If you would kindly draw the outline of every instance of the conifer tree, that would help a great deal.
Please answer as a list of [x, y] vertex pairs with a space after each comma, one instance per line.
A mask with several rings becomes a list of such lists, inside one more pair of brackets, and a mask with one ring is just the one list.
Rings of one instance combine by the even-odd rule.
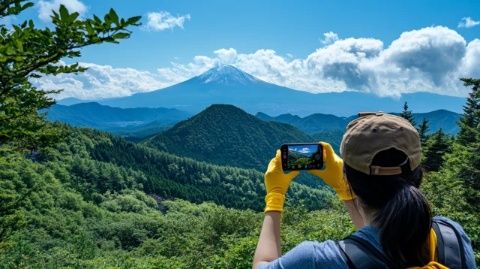
[[450, 152], [451, 142], [448, 136], [444, 133], [442, 129], [440, 129], [432, 135], [427, 141], [427, 146], [425, 150], [424, 164], [424, 168], [429, 171], [438, 171], [443, 163], [443, 158], [446, 152]]
[[409, 110], [408, 104], [409, 103], [405, 102], [403, 107], [403, 111], [400, 114], [400, 116], [406, 119], [414, 126], [416, 126], [416, 124], [411, 110]]
[[423, 118], [422, 122], [418, 128], [417, 127], [420, 138], [422, 147], [425, 147], [427, 142], [428, 136], [427, 134], [429, 129], [428, 120], [425, 118]]
[[467, 102], [463, 110], [464, 110], [463, 117], [461, 118], [459, 123], [460, 127], [460, 131], [458, 137], [458, 142], [464, 145], [468, 145], [477, 141], [477, 133], [479, 132], [480, 116], [480, 95], [479, 91], [480, 87], [480, 79], [462, 78], [461, 80], [463, 81], [465, 86], [472, 86], [472, 91], [467, 99]]
[[462, 145], [462, 150], [468, 154], [461, 155], [465, 157], [460, 161], [461, 165], [458, 171], [458, 177], [463, 180], [466, 188], [467, 199], [477, 213], [480, 209], [480, 205], [478, 202], [480, 198], [480, 114], [480, 79], [466, 78], [461, 78], [465, 86], [472, 86], [472, 91], [467, 99], [467, 103], [464, 107], [464, 114], [459, 123], [460, 127], [460, 131], [457, 139], [458, 143]]

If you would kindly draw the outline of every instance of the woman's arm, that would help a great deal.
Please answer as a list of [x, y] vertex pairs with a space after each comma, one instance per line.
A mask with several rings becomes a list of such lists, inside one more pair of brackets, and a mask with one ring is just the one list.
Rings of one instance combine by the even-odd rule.
[[278, 149], [276, 155], [269, 163], [265, 176], [265, 187], [266, 191], [265, 204], [265, 215], [253, 263], [253, 268], [257, 268], [259, 264], [273, 261], [281, 256], [280, 230], [281, 218], [285, 200], [285, 196], [291, 182], [299, 173], [299, 171], [292, 171], [286, 174], [283, 172], [281, 164], [281, 153]]
[[281, 255], [280, 229], [281, 223], [281, 212], [266, 212], [265, 215], [259, 239], [255, 253], [254, 258], [253, 264], [253, 268], [255, 269], [261, 264], [265, 262], [269, 262], [274, 260], [280, 257]]

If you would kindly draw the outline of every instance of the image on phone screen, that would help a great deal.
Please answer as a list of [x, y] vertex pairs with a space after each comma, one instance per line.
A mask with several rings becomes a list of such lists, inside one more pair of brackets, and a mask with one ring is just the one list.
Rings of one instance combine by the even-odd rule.
[[282, 146], [282, 165], [284, 170], [297, 170], [320, 169], [323, 167], [323, 153], [321, 144], [287, 144]]

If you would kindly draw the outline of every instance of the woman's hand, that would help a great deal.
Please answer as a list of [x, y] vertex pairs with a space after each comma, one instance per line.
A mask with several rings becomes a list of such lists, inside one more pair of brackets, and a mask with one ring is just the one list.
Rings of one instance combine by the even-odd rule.
[[281, 161], [281, 154], [280, 150], [277, 150], [276, 155], [270, 162], [264, 177], [265, 181], [266, 194], [265, 201], [266, 203], [265, 212], [282, 212], [284, 204], [285, 199], [285, 195], [288, 190], [290, 183], [299, 173], [298, 171], [293, 171], [287, 174], [283, 172]]
[[330, 144], [324, 142], [320, 142], [323, 147], [323, 152], [324, 168], [321, 170], [316, 169], [314, 170], [308, 170], [308, 172], [312, 174], [321, 178], [325, 183], [333, 188], [336, 192], [339, 198], [343, 201], [347, 201], [355, 199], [351, 191], [347, 181], [344, 176], [343, 165], [343, 161], [334, 151]]

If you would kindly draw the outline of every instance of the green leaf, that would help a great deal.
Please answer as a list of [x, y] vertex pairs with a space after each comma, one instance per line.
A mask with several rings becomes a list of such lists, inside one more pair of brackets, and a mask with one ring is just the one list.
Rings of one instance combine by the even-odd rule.
[[22, 6], [22, 10], [25, 10], [26, 9], [34, 6], [34, 3], [30, 2], [26, 3], [26, 4]]
[[129, 25], [134, 25], [138, 23], [142, 17], [140, 16], [136, 16], [128, 18], [126, 23]]
[[59, 9], [60, 18], [63, 20], [67, 19], [69, 17], [69, 13], [67, 8], [62, 4]]
[[85, 24], [86, 29], [88, 34], [91, 36], [93, 36], [95, 33], [95, 31], [92, 25], [91, 21], [87, 21]]
[[71, 22], [75, 21], [79, 16], [79, 13], [77, 12], [73, 12], [75, 13], [70, 14], [69, 18]]
[[118, 27], [119, 23], [119, 18], [117, 14], [114, 9], [110, 9], [109, 14], [109, 16], [112, 22], [116, 24]]
[[22, 44], [21, 40], [15, 40], [15, 45], [17, 49], [19, 52], [23, 52], [23, 42]]
[[108, 14], [105, 14], [104, 19], [104, 23], [107, 25], [111, 25], [112, 21], [111, 16], [110, 18], [110, 13], [106, 13]]
[[93, 17], [96, 24], [98, 24], [98, 25], [102, 23], [101, 19], [97, 16], [95, 14]]
[[129, 37], [130, 35], [129, 33], [121, 32], [115, 34], [111, 37], [114, 39], [124, 39]]

